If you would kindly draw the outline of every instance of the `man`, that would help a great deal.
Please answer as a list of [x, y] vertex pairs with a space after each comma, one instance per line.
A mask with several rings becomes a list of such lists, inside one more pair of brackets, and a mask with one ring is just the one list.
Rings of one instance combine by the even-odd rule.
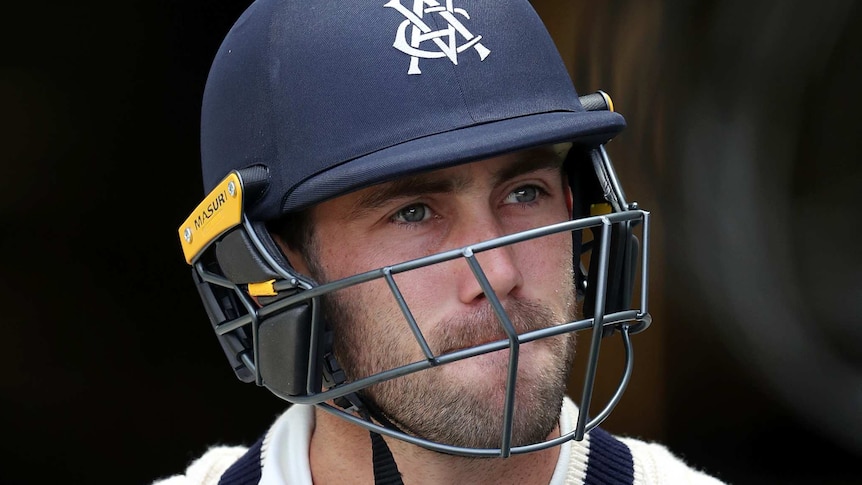
[[[394, 1], [378, 4], [325, 0], [258, 0], [240, 17], [220, 47], [207, 80], [202, 109], [202, 167], [207, 196], [178, 229], [184, 252], [224, 352], [239, 378], [265, 387], [292, 404], [254, 446], [214, 447], [185, 471], [160, 483], [407, 483], [720, 483], [684, 464], [662, 446], [612, 436], [597, 427], [617, 401], [631, 373], [631, 334], [647, 328], [645, 256], [649, 214], [626, 202], [603, 145], [625, 126], [604, 92], [579, 98], [549, 35], [527, 1]], [[590, 404], [599, 343], [608, 334], [621, 335], [630, 360], [618, 394], [592, 417]], [[590, 356], [579, 407], [565, 395], [579, 330], [591, 330], [579, 347]], [[630, 307], [635, 277], [643, 287], [639, 308]]]

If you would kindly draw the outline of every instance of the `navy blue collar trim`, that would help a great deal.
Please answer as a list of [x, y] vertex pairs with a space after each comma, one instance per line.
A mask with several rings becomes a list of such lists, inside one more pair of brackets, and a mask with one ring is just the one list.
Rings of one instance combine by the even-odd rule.
[[618, 440], [602, 429], [596, 428], [589, 432], [590, 439], [588, 461], [584, 485], [594, 485], [627, 484], [632, 485], [634, 481], [634, 472], [633, 459], [630, 449], [625, 444]]
[[217, 485], [255, 485], [259, 483], [261, 479], [262, 473], [261, 450], [263, 442], [263, 437], [262, 437], [250, 447], [247, 452], [229, 467], [222, 475]]

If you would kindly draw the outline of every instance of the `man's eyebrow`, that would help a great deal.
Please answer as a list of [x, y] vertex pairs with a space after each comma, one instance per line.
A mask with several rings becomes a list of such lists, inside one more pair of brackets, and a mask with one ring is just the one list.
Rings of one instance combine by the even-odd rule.
[[366, 212], [382, 206], [393, 199], [411, 197], [428, 194], [451, 193], [464, 188], [471, 182], [463, 177], [445, 177], [431, 173], [409, 176], [389, 182], [363, 195], [356, 203], [352, 212], [354, 217]]
[[[443, 176], [434, 172], [409, 176], [386, 183], [374, 190], [370, 190], [356, 201], [351, 212], [351, 217], [357, 217], [364, 213], [382, 206], [394, 199], [412, 197], [431, 194], [453, 193], [468, 188], [473, 182], [469, 177]], [[557, 170], [563, 165], [563, 157], [550, 150], [543, 149], [526, 151], [514, 161], [492, 173], [492, 185], [496, 185], [524, 174], [544, 170]]]

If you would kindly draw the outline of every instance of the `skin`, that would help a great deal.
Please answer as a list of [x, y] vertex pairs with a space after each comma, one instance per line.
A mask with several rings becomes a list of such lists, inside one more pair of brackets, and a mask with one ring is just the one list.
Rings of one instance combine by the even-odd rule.
[[[560, 169], [559, 156], [547, 147], [509, 154], [374, 186], [321, 203], [312, 209], [313, 239], [304, 252], [282, 247], [296, 269], [321, 281], [330, 281], [379, 267], [570, 219], [573, 197]], [[501, 350], [387, 381], [367, 389], [365, 398], [373, 400], [402, 430], [451, 445], [499, 448], [509, 352]], [[572, 320], [577, 312], [573, 288], [571, 234], [562, 233], [476, 254], [477, 260], [519, 333]], [[395, 279], [431, 350], [438, 354], [506, 337], [467, 261], [458, 259], [396, 275]], [[324, 312], [336, 331], [335, 355], [351, 379], [425, 358], [384, 281], [378, 280], [341, 291], [326, 301]], [[526, 343], [520, 346], [513, 445], [533, 443], [559, 435], [557, 421], [574, 350], [574, 334]], [[549, 483], [558, 456], [559, 447], [506, 458], [463, 458], [439, 453], [386, 437], [406, 484], [437, 483]], [[374, 483], [368, 431], [318, 409], [309, 453], [314, 483]]]

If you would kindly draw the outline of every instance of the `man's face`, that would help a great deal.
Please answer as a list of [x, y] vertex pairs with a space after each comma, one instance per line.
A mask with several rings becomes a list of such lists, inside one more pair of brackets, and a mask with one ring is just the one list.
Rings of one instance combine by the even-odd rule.
[[[524, 230], [569, 220], [573, 198], [560, 169], [561, 156], [548, 147], [510, 154], [385, 183], [321, 203], [312, 210], [313, 240], [303, 256], [287, 251], [296, 266], [322, 283]], [[431, 440], [458, 446], [489, 448], [500, 447], [509, 353], [505, 349], [379, 383], [364, 392], [394, 422], [406, 432]], [[519, 334], [573, 320], [576, 314], [571, 233], [562, 233], [476, 254], [476, 258]], [[395, 275], [395, 281], [431, 350], [437, 355], [507, 337], [466, 260], [458, 259]], [[351, 380], [425, 358], [386, 282], [377, 280], [329, 296], [324, 302], [324, 312], [335, 333], [334, 353]], [[574, 333], [520, 345], [517, 379], [513, 445], [517, 446], [543, 441], [554, 430], [574, 353]]]

